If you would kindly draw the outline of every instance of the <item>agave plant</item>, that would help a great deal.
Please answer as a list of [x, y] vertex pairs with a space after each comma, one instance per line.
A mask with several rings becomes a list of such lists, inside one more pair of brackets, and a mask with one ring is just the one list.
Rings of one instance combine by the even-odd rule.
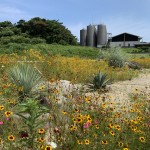
[[14, 84], [15, 85], [16, 85], [20, 99], [21, 100], [23, 100], [25, 96], [27, 96], [31, 91], [33, 87], [37, 85], [40, 81], [40, 80], [42, 77], [42, 76], [38, 70], [31, 65], [27, 64], [18, 64], [8, 70], [8, 75], [10, 82]]
[[102, 73], [99, 71], [98, 73], [94, 78], [92, 82], [93, 83], [89, 85], [89, 87], [95, 90], [99, 89], [103, 89], [107, 86], [106, 85], [110, 84], [110, 79], [106, 79], [107, 75], [106, 73]]

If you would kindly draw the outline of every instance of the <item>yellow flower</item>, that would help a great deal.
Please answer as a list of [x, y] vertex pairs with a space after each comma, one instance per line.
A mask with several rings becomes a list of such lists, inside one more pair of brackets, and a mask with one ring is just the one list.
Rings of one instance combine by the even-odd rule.
[[86, 96], [85, 100], [88, 104], [89, 103], [92, 101], [87, 97]]
[[0, 145], [3, 141], [0, 137]]
[[38, 132], [40, 134], [44, 134], [45, 132], [45, 130], [43, 129], [39, 129]]
[[86, 139], [84, 140], [85, 144], [85, 145], [89, 145], [89, 143], [90, 143], [88, 139]]
[[2, 104], [0, 107], [0, 110], [3, 110], [4, 108], [4, 106]]
[[45, 88], [44, 84], [43, 86], [41, 86], [40, 85], [39, 90], [44, 90]]
[[91, 124], [92, 120], [89, 116], [89, 118], [87, 118], [87, 122], [90, 122]]
[[81, 140], [77, 140], [77, 142], [79, 145], [83, 144]]
[[73, 110], [76, 112], [79, 112], [79, 110], [77, 109]]
[[75, 122], [78, 120], [75, 118], [73, 118], [72, 121]]
[[112, 131], [108, 132], [113, 136], [116, 134]]
[[100, 142], [104, 145], [108, 144], [109, 143], [105, 140], [103, 140]]
[[102, 104], [102, 108], [106, 108], [106, 104], [104, 104], [106, 103]]
[[118, 142], [118, 146], [121, 147], [123, 146], [123, 143], [122, 142]]
[[106, 127], [109, 128], [114, 128], [114, 125], [112, 124], [110, 124]]
[[116, 125], [115, 127], [119, 132], [121, 129], [122, 128], [118, 125]]
[[68, 113], [66, 111], [62, 111], [63, 116], [64, 115]]
[[77, 117], [76, 119], [77, 123], [80, 123], [78, 124], [82, 123], [83, 119], [81, 117]]
[[99, 125], [96, 125], [96, 129], [99, 129]]
[[145, 138], [144, 137], [140, 137], [139, 139], [141, 142], [145, 142]]
[[15, 139], [16, 138], [12, 135], [9, 135], [8, 138], [9, 141], [14, 141]]
[[43, 143], [45, 139], [41, 137], [38, 139], [36, 140], [40, 143]]
[[123, 148], [123, 150], [130, 150], [127, 148]]
[[62, 139], [62, 137], [58, 137], [57, 141], [58, 140], [59, 143]]
[[77, 130], [77, 126], [71, 125], [70, 128], [71, 131], [76, 131]]
[[52, 150], [52, 146], [47, 146], [46, 145], [45, 150]]
[[8, 117], [14, 113], [10, 111], [6, 111], [5, 113], [6, 117]]

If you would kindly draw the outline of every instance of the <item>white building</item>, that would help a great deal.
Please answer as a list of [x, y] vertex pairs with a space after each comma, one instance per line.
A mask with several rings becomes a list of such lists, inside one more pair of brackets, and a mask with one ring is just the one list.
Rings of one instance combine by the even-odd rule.
[[141, 39], [142, 39], [142, 38], [136, 35], [131, 34], [127, 33], [121, 33], [121, 34], [114, 36], [110, 38], [109, 39], [110, 47], [133, 47], [136, 45], [134, 44], [139, 44]]

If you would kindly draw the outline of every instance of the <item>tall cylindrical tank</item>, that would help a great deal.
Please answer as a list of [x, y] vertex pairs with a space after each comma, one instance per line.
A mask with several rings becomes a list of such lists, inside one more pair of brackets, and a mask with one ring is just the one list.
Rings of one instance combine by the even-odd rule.
[[107, 32], [106, 25], [101, 24], [97, 26], [97, 47], [104, 45], [107, 43]]
[[86, 29], [82, 29], [81, 31], [80, 29], [80, 45], [82, 46], [86, 46], [87, 34], [87, 30]]
[[90, 25], [88, 26], [87, 27], [87, 46], [95, 47], [96, 45], [96, 29], [94, 25]]

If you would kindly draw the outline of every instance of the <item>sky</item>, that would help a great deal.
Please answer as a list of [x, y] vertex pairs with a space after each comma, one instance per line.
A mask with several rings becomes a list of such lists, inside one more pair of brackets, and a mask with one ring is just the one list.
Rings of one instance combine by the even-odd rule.
[[112, 33], [112, 36], [125, 32], [129, 33], [143, 37], [143, 42], [150, 42], [150, 0], [0, 0], [0, 22], [5, 21], [12, 21], [10, 22], [15, 23], [22, 19], [27, 21], [35, 17], [39, 17], [51, 20], [58, 20], [63, 23], [63, 25], [70, 30], [73, 35], [80, 39], [80, 30], [87, 27], [87, 25], [92, 24], [105, 24], [109, 33]]

